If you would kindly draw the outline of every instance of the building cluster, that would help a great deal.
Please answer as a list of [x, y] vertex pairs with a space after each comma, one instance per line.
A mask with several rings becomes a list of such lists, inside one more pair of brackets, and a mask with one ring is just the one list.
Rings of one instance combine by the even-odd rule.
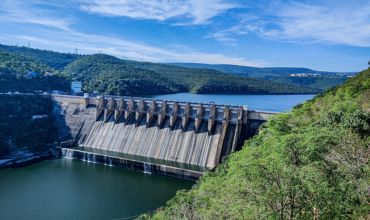
[[353, 72], [339, 72], [335, 73], [301, 73], [289, 74], [290, 77], [328, 77], [332, 76], [347, 77], [352, 77], [357, 73]]
[[298, 73], [294, 74], [289, 74], [289, 76], [294, 77], [318, 77], [322, 76], [322, 74], [316, 73]]
[[38, 72], [34, 71], [28, 71], [24, 76], [25, 78], [30, 79], [35, 78], [41, 76], [50, 77], [48, 76], [52, 76], [55, 74], [51, 72], [47, 72], [44, 74], [42, 74]]

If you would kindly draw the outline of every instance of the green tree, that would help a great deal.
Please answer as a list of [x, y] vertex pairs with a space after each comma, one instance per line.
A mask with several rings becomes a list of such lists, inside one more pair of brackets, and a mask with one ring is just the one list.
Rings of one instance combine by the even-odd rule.
[[206, 173], [196, 185], [190, 191], [181, 191], [162, 208], [153, 215], [145, 215], [141, 218], [166, 219], [367, 219], [370, 211], [368, 194], [370, 174], [369, 164], [370, 148], [370, 68], [347, 81], [344, 85], [331, 90], [295, 108], [291, 113], [281, 114], [274, 117], [265, 124], [258, 135], [246, 142], [242, 150], [231, 155], [213, 172]]

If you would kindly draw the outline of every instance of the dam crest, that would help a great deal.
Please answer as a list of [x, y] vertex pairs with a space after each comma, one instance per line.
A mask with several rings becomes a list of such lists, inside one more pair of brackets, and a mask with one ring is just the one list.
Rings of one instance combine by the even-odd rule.
[[51, 97], [54, 102], [54, 111], [58, 123], [61, 145], [64, 156], [111, 165], [128, 167], [150, 173], [158, 173], [178, 176], [186, 178], [198, 178], [203, 172], [214, 169], [229, 154], [241, 148], [245, 140], [253, 135], [258, 131], [258, 127], [274, 113], [248, 110], [246, 106], [239, 106], [219, 105], [207, 103], [196, 103], [113, 96], [88, 97], [61, 95], [52, 95]]

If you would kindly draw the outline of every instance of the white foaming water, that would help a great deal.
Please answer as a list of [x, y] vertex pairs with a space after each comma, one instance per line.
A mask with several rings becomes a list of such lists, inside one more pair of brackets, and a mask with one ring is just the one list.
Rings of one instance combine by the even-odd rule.
[[148, 163], [144, 163], [144, 167], [143, 165], [144, 169], [144, 173], [148, 174], [152, 174], [152, 164]]
[[64, 157], [71, 159], [73, 159], [74, 151], [74, 150], [66, 148], [61, 148], [61, 152]]

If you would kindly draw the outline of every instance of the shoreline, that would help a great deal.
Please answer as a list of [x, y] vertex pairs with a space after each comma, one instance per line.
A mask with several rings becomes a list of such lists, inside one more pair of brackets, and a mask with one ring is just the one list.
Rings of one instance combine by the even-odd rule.
[[25, 166], [34, 163], [44, 160], [51, 159], [59, 158], [60, 156], [60, 151], [59, 151], [55, 148], [48, 148], [50, 149], [40, 152], [34, 152], [27, 150], [21, 149], [23, 150], [17, 150], [2, 158], [0, 158], [0, 169], [9, 168], [13, 168]]

